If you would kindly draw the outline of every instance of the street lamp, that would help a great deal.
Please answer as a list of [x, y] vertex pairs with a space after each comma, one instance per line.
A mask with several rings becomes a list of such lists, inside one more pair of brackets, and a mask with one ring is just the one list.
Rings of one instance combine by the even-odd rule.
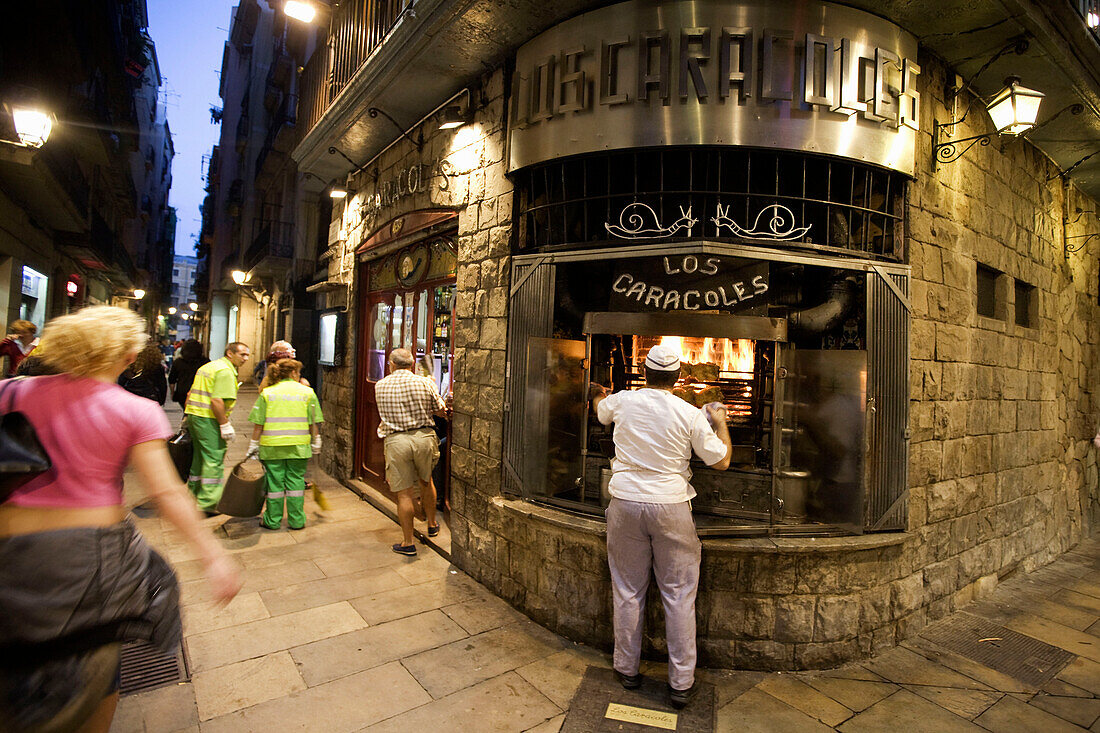
[[140, 300], [145, 296], [146, 292], [145, 290], [140, 288], [133, 289], [133, 298]]
[[12, 111], [12, 117], [16, 133], [22, 145], [29, 147], [41, 147], [47, 140], [52, 129], [52, 120], [50, 114], [34, 109], [14, 107]]
[[168, 314], [171, 315], [176, 315], [177, 311], [177, 307], [172, 306], [168, 308]]
[[190, 302], [188, 306], [189, 307], [191, 311], [197, 311], [198, 309], [198, 304], [195, 302]]
[[287, 0], [284, 5], [284, 12], [289, 17], [304, 23], [312, 23], [317, 13], [317, 7], [311, 3], [300, 0]]
[[345, 198], [348, 194], [347, 189], [339, 186], [334, 186], [330, 189], [329, 196], [334, 199], [341, 199]]
[[241, 285], [245, 283], [248, 279], [247, 273], [243, 271], [238, 269], [231, 272], [231, 277], [233, 281], [236, 285]]
[[1035, 125], [1041, 101], [1045, 95], [1038, 91], [1021, 86], [1019, 77], [1010, 77], [1005, 80], [1007, 86], [1000, 91], [988, 105], [987, 110], [998, 132], [1002, 134], [1016, 135], [1029, 129]]

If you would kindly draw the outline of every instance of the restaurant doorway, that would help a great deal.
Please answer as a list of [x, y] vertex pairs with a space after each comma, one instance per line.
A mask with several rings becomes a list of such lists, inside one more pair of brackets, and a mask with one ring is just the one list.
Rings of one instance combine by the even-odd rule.
[[[431, 378], [444, 398], [451, 394], [454, 359], [453, 316], [456, 285], [456, 258], [452, 231], [407, 246], [391, 254], [361, 265], [360, 325], [355, 468], [357, 477], [394, 499], [386, 482], [382, 442], [378, 435], [379, 417], [375, 392], [376, 383], [386, 375], [389, 355], [393, 349], [403, 347], [410, 350], [416, 359], [415, 373]], [[449, 497], [449, 462], [450, 424], [438, 420], [441, 455], [435, 474], [436, 490], [440, 497]]]

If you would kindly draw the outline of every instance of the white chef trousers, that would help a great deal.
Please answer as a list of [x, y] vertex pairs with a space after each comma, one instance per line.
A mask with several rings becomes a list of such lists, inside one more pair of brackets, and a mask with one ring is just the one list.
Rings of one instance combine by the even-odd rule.
[[645, 603], [651, 567], [659, 588], [665, 613], [665, 631], [669, 660], [669, 685], [680, 690], [692, 687], [697, 657], [695, 603], [700, 573], [701, 546], [688, 502], [669, 504], [644, 503], [612, 498], [606, 510], [608, 556], [613, 592], [615, 646], [613, 660], [614, 669], [630, 676], [638, 672], [642, 645]]

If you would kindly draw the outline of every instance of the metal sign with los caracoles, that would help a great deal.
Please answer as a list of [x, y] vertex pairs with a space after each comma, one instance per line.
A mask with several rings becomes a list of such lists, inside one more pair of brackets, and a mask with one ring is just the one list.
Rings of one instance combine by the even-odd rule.
[[510, 170], [569, 155], [607, 150], [676, 145], [734, 145], [809, 151], [855, 159], [914, 175], [916, 134], [920, 111], [916, 38], [890, 22], [860, 10], [813, 0], [676, 0], [661, 2], [630, 0], [573, 17], [538, 36], [518, 49], [511, 93], [509, 129]]

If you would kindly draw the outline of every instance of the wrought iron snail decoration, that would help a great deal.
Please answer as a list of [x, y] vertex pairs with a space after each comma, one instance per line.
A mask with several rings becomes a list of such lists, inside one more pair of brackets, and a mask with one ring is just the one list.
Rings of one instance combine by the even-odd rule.
[[[763, 241], [788, 241], [800, 239], [810, 231], [813, 225], [797, 226], [793, 212], [787, 207], [777, 204], [772, 204], [760, 210], [750, 228], [741, 227], [729, 214], [730, 207], [718, 203], [716, 215], [710, 219], [717, 229], [728, 228], [734, 236], [744, 239]], [[685, 236], [691, 236], [692, 229], [699, 221], [692, 216], [692, 207], [679, 207], [681, 216], [669, 226], [663, 226], [654, 210], [646, 204], [635, 202], [624, 207], [620, 212], [618, 224], [604, 223], [606, 230], [613, 236], [625, 239], [638, 239], [671, 237], [683, 230]]]

